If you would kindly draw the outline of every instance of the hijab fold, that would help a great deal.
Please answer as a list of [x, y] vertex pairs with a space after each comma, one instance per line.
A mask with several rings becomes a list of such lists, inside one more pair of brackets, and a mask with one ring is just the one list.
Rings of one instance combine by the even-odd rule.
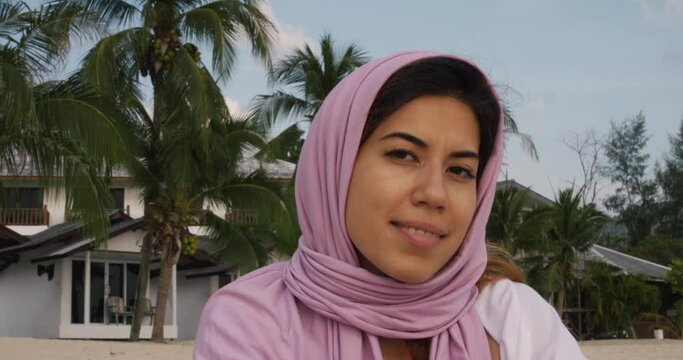
[[431, 338], [431, 359], [490, 359], [486, 334], [474, 307], [478, 293], [475, 284], [484, 271], [487, 260], [484, 238], [484, 231], [493, 200], [502, 153], [502, 115], [492, 154], [478, 183], [477, 204], [472, 223], [458, 252], [450, 262], [431, 279], [419, 284], [408, 284], [373, 274], [361, 268], [345, 227], [345, 206], [353, 166], [369, 109], [381, 87], [392, 74], [404, 66], [423, 58], [451, 56], [422, 52], [404, 52], [371, 62], [359, 68], [340, 83], [325, 100], [312, 123], [300, 157], [296, 177], [296, 200], [302, 234], [297, 251], [283, 269], [283, 279], [287, 290], [298, 300], [327, 321], [325, 356], [337, 359], [358, 359], [359, 337], [376, 344], [373, 352], [363, 354], [363, 358], [377, 357], [376, 337], [407, 339]]

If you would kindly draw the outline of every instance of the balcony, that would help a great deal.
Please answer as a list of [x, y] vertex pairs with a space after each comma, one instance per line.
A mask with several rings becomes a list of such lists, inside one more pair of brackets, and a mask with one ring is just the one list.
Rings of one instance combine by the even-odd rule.
[[[229, 209], [225, 214], [224, 220], [230, 223], [245, 224], [255, 224], [255, 214], [253, 210], [245, 209]], [[201, 215], [198, 217], [199, 223], [196, 225], [203, 226], [207, 225], [205, 216]], [[211, 211], [208, 209], [203, 211], [205, 213]]]
[[[65, 209], [65, 220], [68, 222], [78, 221], [78, 220], [82, 219], [82, 209]], [[125, 207], [117, 208], [110, 208], [106, 209], [106, 213], [112, 213], [117, 211], [121, 211], [126, 214], [130, 216], [130, 205], [126, 205]]]
[[0, 208], [0, 224], [5, 225], [49, 225], [49, 213], [45, 204], [42, 208]]

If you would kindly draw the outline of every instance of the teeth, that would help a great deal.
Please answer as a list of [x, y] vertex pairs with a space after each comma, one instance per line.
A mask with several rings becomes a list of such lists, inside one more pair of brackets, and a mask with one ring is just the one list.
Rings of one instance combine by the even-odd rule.
[[439, 235], [434, 233], [428, 232], [421, 229], [419, 229], [412, 227], [404, 227], [405, 230], [412, 234], [418, 235], [419, 236], [438, 237], [439, 237]]

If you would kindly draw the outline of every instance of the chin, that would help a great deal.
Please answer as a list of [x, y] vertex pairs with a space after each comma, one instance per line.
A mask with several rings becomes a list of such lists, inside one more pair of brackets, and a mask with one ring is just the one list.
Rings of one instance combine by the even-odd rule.
[[403, 267], [393, 272], [386, 274], [394, 279], [401, 282], [411, 284], [418, 284], [427, 281], [432, 278], [436, 273], [432, 271], [426, 271], [423, 269], [414, 269]]

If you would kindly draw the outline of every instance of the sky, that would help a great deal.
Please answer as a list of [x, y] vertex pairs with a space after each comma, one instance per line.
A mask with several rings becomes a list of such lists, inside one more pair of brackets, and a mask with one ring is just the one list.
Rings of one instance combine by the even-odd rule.
[[[502, 177], [513, 179], [550, 198], [560, 189], [583, 178], [577, 155], [562, 143], [562, 139], [593, 129], [597, 134], [606, 134], [612, 121], [622, 121], [643, 111], [650, 140], [647, 149], [653, 163], [669, 150], [668, 134], [676, 133], [683, 118], [683, 0], [535, 0], [430, 1], [380, 0], [274, 0], [264, 5], [264, 11], [269, 14], [280, 31], [276, 56], [282, 57], [294, 48], [309, 44], [314, 47], [318, 39], [326, 32], [331, 33], [340, 47], [354, 43], [366, 50], [372, 59], [400, 51], [416, 49], [450, 53], [469, 59], [478, 64], [503, 91], [503, 98], [512, 111], [521, 132], [531, 135], [540, 155], [539, 161], [532, 160], [515, 139], [508, 143]], [[245, 44], [240, 47], [239, 61], [232, 78], [221, 85], [231, 110], [246, 109], [255, 95], [269, 93], [264, 66], [250, 56], [250, 49]]]

